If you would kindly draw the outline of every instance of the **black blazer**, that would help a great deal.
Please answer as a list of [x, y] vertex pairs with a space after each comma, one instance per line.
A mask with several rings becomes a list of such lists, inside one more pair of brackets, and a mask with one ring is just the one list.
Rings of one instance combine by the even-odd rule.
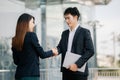
[[38, 39], [35, 33], [33, 32], [27, 32], [25, 37], [22, 51], [18, 51], [13, 47], [12, 46], [13, 58], [14, 62], [17, 66], [15, 74], [15, 78], [25, 77], [34, 76], [40, 76], [39, 73], [40, 75], [39, 70], [39, 57], [42, 58], [46, 58], [52, 56], [53, 56], [53, 54], [51, 50], [46, 52], [45, 53], [43, 49], [40, 45]]
[[[89, 58], [93, 56], [94, 52], [94, 49], [92, 39], [90, 33], [91, 32], [87, 29], [83, 28], [79, 26], [76, 31], [74, 36], [72, 45], [71, 52], [76, 53], [74, 54], [78, 54], [82, 56], [82, 57], [78, 59], [80, 60], [77, 60], [75, 64], [77, 64], [77, 65], [80, 69], [84, 64], [85, 63], [89, 60]], [[61, 39], [57, 47], [60, 54], [61, 52], [62, 54], [61, 71], [63, 72], [66, 72], [71, 73], [78, 74], [86, 76], [88, 76], [88, 67], [86, 66], [85, 72], [77, 72], [79, 71], [74, 72], [67, 69], [63, 67], [62, 67], [65, 55], [67, 50], [68, 40], [69, 34], [69, 30], [65, 30], [62, 34]]]

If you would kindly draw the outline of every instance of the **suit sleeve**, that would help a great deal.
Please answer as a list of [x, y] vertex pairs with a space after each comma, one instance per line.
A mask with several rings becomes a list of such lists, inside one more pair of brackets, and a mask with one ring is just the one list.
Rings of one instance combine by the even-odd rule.
[[52, 50], [46, 51], [46, 53], [40, 45], [37, 37], [35, 33], [31, 35], [33, 36], [31, 37], [32, 39], [32, 44], [37, 53], [40, 57], [41, 58], [47, 58], [53, 56], [53, 54]]
[[85, 34], [83, 34], [84, 36], [84, 52], [82, 56], [80, 57], [78, 61], [76, 61], [77, 66], [80, 68], [86, 63], [89, 59], [90, 58], [94, 55], [94, 49], [92, 40], [91, 35], [89, 30], [85, 30]]
[[62, 43], [63, 33], [64, 33], [63, 31], [61, 38], [57, 47], [59, 55], [60, 54], [62, 53]]
[[11, 49], [12, 51], [13, 56], [12, 54], [14, 64], [17, 65], [19, 64], [19, 59], [17, 54], [19, 53], [12, 47]]

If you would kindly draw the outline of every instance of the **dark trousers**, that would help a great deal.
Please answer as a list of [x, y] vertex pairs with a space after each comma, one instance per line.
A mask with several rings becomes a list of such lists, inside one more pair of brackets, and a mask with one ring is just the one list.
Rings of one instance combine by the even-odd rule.
[[16, 80], [40, 80], [39, 77], [21, 77], [23, 78], [15, 79]]
[[86, 76], [82, 76], [78, 74], [65, 73], [62, 73], [62, 80], [87, 80], [87, 77]]

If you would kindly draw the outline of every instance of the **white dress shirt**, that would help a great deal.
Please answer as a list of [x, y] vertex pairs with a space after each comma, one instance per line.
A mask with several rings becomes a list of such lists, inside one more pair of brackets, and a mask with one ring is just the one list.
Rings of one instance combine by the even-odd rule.
[[71, 31], [70, 27], [69, 29], [69, 33], [68, 44], [67, 52], [71, 52], [71, 49], [73, 41], [74, 36], [76, 31], [79, 26], [79, 24]]

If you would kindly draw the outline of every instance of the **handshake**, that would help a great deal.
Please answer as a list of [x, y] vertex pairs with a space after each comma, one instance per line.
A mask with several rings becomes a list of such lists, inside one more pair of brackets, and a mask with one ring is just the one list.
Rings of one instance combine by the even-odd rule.
[[57, 56], [58, 54], [58, 49], [56, 48], [52, 48], [53, 56]]

